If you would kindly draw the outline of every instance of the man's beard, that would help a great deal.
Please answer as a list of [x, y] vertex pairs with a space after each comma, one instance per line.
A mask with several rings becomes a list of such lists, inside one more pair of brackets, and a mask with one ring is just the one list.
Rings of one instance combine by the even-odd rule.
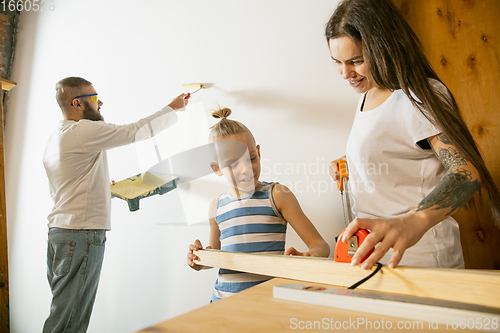
[[86, 119], [93, 121], [103, 121], [104, 119], [102, 115], [99, 112], [92, 109], [87, 101], [83, 101], [83, 103], [85, 107], [83, 111], [83, 118]]

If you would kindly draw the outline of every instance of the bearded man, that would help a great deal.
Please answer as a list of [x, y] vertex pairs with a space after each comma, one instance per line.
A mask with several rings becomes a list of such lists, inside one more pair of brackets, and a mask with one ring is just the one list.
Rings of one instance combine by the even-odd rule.
[[179, 95], [169, 104], [159, 111], [134, 123], [125, 125], [116, 125], [104, 122], [100, 110], [103, 104], [91, 83], [81, 77], [68, 77], [56, 83], [56, 99], [64, 118], [58, 125], [47, 145], [43, 159], [49, 182], [50, 194], [54, 203], [52, 210], [48, 217], [47, 277], [53, 295], [49, 316], [45, 322], [43, 332], [86, 332], [90, 319], [100, 277], [106, 239], [106, 231], [111, 229], [110, 216], [111, 194], [106, 150], [125, 145], [150, 137], [165, 129], [177, 119], [176, 112], [184, 109], [188, 102], [186, 93]]

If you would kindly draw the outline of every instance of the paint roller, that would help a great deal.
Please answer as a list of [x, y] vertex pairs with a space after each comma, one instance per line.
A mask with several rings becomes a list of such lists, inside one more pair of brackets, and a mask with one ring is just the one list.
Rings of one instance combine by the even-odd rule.
[[186, 97], [183, 98], [188, 99], [192, 96], [191, 95], [197, 92], [205, 87], [204, 84], [198, 83], [192, 83], [190, 84], [182, 84], [182, 89], [188, 90], [192, 90], [195, 89], [195, 90], [189, 93], [188, 93]]

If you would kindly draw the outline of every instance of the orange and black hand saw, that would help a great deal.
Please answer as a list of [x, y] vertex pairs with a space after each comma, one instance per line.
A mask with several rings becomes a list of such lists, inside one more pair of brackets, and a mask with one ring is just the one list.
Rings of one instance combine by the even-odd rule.
[[[358, 229], [352, 237], [343, 242], [342, 241], [343, 234], [346, 230], [345, 227], [337, 238], [334, 254], [334, 260], [337, 262], [345, 262], [350, 263], [354, 255], [362, 243], [368, 235], [369, 231], [365, 229]], [[350, 200], [350, 194], [348, 180], [349, 182], [349, 174], [346, 161], [341, 159], [337, 163], [340, 176], [340, 180], [337, 184], [338, 189], [341, 193], [345, 225], [347, 227], [350, 222], [354, 219], [353, 217], [352, 208]], [[361, 262], [367, 259], [368, 257], [374, 251], [372, 249]]]

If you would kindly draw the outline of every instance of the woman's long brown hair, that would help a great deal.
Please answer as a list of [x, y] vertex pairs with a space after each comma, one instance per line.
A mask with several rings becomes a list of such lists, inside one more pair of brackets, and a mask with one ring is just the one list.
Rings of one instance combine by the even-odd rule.
[[491, 208], [496, 224], [500, 226], [500, 194], [461, 115], [457, 104], [451, 92], [443, 94], [431, 86], [429, 79], [435, 79], [442, 83], [422, 51], [420, 43], [414, 32], [394, 4], [389, 0], [344, 0], [339, 5], [327, 23], [325, 34], [328, 42], [333, 38], [347, 36], [362, 47], [364, 58], [375, 81], [381, 87], [392, 90], [401, 89], [421, 112], [444, 133], [463, 155], [469, 161], [475, 166], [479, 173], [482, 186], [488, 191]]

